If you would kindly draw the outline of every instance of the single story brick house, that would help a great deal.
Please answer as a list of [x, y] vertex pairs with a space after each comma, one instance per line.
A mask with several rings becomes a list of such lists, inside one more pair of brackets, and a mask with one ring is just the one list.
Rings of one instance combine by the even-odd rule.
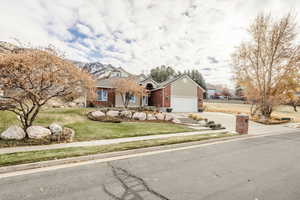
[[[203, 107], [203, 94], [205, 91], [201, 86], [194, 81], [187, 75], [180, 75], [164, 82], [160, 83], [155, 82], [150, 76], [148, 78], [136, 76], [137, 83], [144, 86], [149, 92], [149, 95], [146, 97], [133, 97], [129, 103], [129, 107], [154, 106], [158, 108], [163, 111], [168, 108], [172, 108], [172, 112], [196, 112]], [[116, 93], [112, 83], [116, 77], [110, 77], [112, 78], [98, 80], [96, 86], [96, 91], [97, 95], [96, 100], [93, 104], [103, 107], [123, 107], [122, 99], [120, 95]]]

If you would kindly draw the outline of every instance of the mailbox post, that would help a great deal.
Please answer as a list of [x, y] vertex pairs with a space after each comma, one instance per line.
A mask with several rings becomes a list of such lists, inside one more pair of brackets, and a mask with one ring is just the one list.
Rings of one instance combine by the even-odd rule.
[[238, 114], [236, 117], [236, 132], [239, 134], [248, 134], [249, 120], [249, 116], [244, 114]]

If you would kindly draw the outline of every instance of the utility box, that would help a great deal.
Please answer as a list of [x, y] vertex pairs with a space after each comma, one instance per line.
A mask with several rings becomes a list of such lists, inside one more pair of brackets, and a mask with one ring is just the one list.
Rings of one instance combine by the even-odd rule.
[[238, 114], [236, 117], [236, 132], [239, 134], [248, 134], [249, 120], [249, 116], [244, 114]]

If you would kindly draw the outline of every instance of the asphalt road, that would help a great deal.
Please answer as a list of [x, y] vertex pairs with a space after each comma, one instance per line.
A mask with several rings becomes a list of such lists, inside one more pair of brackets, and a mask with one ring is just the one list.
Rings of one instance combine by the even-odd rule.
[[236, 141], [190, 149], [128, 159], [105, 163], [92, 164], [32, 174], [0, 179], [0, 200], [7, 200], [72, 200], [103, 200], [110, 199], [133, 200], [158, 200], [162, 199], [179, 200], [265, 200], [300, 200], [300, 133], [292, 133], [273, 136]]

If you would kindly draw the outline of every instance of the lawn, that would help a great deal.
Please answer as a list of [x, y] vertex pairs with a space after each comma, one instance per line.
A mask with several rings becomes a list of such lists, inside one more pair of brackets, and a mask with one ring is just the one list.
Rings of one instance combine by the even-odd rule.
[[6, 166], [20, 164], [31, 163], [48, 160], [61, 159], [69, 157], [74, 157], [94, 154], [110, 152], [117, 151], [122, 151], [126, 150], [142, 148], [180, 143], [198, 141], [211, 139], [216, 138], [220, 138], [233, 136], [236, 134], [231, 134], [223, 132], [225, 133], [209, 134], [189, 136], [173, 137], [161, 139], [156, 139], [140, 141], [122, 143], [118, 144], [106, 145], [101, 146], [81, 147], [77, 147], [67, 148], [48, 150], [36, 151], [22, 152], [6, 154], [0, 154], [0, 166]]
[[[76, 132], [74, 140], [77, 141], [84, 141], [102, 139], [106, 139], [126, 137], [143, 136], [147, 135], [162, 134], [172, 133], [193, 131], [195, 129], [191, 129], [185, 126], [170, 123], [138, 122], [107, 123], [91, 121], [86, 118], [86, 113], [93, 109], [77, 108], [67, 108], [63, 109], [54, 109], [42, 110], [35, 123], [35, 125], [49, 126], [52, 122], [56, 122], [67, 127], [73, 128]], [[0, 111], [0, 132], [4, 131], [8, 126], [19, 123], [15, 115], [9, 112]], [[50, 142], [29, 140], [15, 141], [8, 141], [0, 140], [0, 147], [16, 146], [27, 145], [44, 144], [48, 144]]]
[[[236, 114], [237, 113], [243, 113], [250, 114], [250, 105], [248, 104], [241, 104], [221, 103], [215, 103], [205, 102], [204, 104], [206, 111], [215, 112], [220, 112]], [[300, 106], [299, 108], [298, 106], [299, 112], [295, 112], [291, 106], [282, 105], [277, 107], [276, 107], [273, 113], [272, 114], [273, 117], [280, 117], [278, 118], [285, 117], [289, 117], [293, 118], [295, 122], [300, 122]]]

